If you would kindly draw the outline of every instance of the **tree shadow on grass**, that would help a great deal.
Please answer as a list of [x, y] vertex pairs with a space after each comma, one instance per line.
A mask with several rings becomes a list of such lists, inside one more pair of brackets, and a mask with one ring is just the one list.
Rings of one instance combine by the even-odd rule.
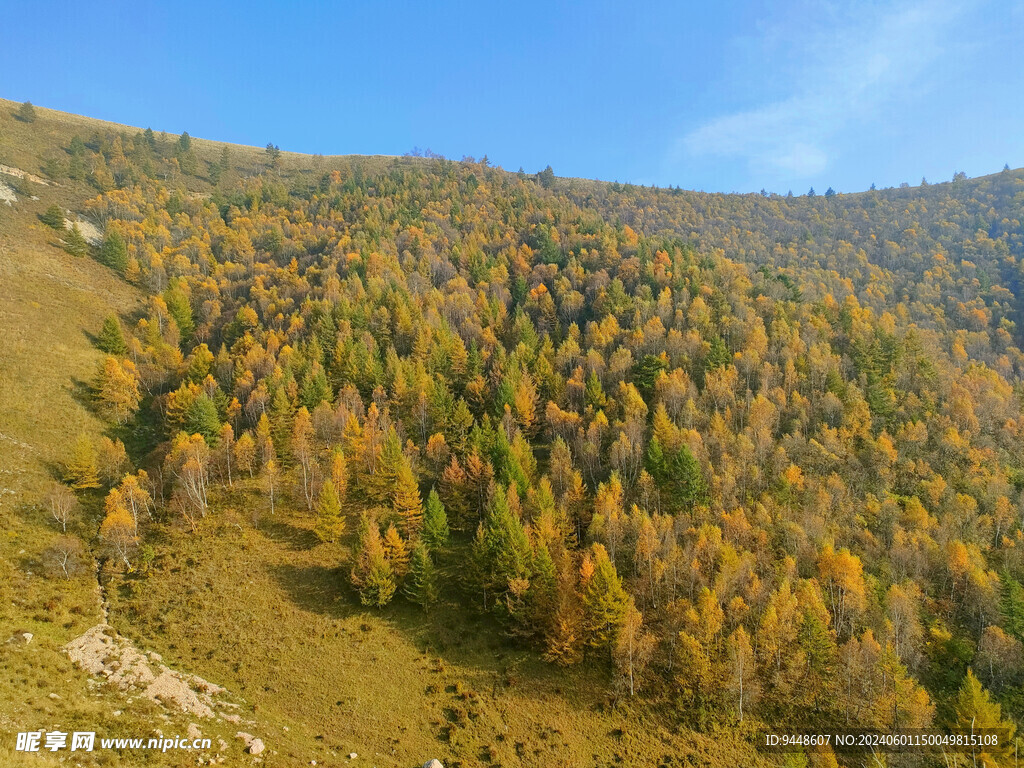
[[304, 610], [338, 619], [348, 618], [359, 613], [358, 600], [348, 586], [347, 570], [343, 566], [331, 567], [316, 565], [301, 566], [286, 564], [272, 566], [270, 570], [271, 574], [296, 606]]
[[261, 518], [259, 527], [263, 533], [274, 540], [286, 542], [293, 551], [309, 551], [322, 543], [312, 530], [294, 525], [270, 515], [266, 515]]
[[93, 382], [86, 381], [76, 378], [71, 378], [68, 388], [69, 392], [76, 403], [82, 406], [91, 413], [96, 413], [96, 408], [95, 391]]

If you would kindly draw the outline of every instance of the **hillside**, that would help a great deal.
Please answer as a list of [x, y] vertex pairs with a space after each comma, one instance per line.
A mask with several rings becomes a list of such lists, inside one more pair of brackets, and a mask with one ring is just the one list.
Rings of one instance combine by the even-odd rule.
[[[198, 724], [230, 764], [329, 764], [418, 765], [435, 756], [447, 765], [782, 765], [752, 747], [764, 727], [958, 728], [973, 717], [1019, 718], [1024, 662], [1022, 515], [1020, 293], [1024, 172], [839, 196], [715, 195], [503, 171], [472, 159], [301, 156], [131, 129], [37, 108], [33, 123], [17, 118], [18, 104], [0, 102], [0, 176], [12, 204], [0, 203], [0, 384], [9, 407], [0, 411], [5, 573], [1, 640], [31, 631], [33, 642], [2, 645], [0, 732], [99, 723], [114, 735], [184, 734], [196, 718], [109, 685], [98, 687], [60, 649], [100, 620], [97, 575], [113, 630], [173, 668], [224, 687], [244, 726], [222, 716]], [[42, 562], [58, 536], [46, 499], [61, 484], [74, 489], [82, 511], [68, 528], [83, 549], [73, 579]], [[261, 757], [244, 756], [236, 731], [248, 729], [268, 745]], [[135, 765], [137, 754], [97, 754], [97, 764]], [[169, 753], [144, 764], [194, 764], [194, 755]], [[49, 213], [54, 205], [88, 237], [82, 241]]]

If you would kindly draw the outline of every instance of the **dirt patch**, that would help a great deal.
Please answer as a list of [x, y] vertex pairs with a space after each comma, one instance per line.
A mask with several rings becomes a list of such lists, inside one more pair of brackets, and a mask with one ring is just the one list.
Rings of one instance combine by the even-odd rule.
[[194, 675], [184, 674], [157, 663], [160, 657], [152, 654], [148, 657], [106, 623], [99, 623], [66, 645], [65, 649], [72, 661], [93, 675], [102, 677], [124, 690], [139, 690], [150, 699], [202, 718], [212, 718], [216, 716], [215, 710], [233, 705], [217, 701], [215, 697], [225, 693], [225, 689]]

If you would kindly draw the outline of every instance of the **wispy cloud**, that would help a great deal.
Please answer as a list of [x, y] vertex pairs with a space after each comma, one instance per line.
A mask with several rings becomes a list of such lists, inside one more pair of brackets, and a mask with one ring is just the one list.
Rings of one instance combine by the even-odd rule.
[[719, 116], [693, 129], [679, 140], [672, 154], [678, 162], [686, 158], [715, 157], [745, 160], [752, 175], [762, 178], [801, 180], [824, 172], [837, 157], [837, 137], [842, 132], [884, 117], [887, 108], [894, 108], [903, 94], [918, 87], [942, 56], [949, 54], [944, 45], [952, 36], [965, 3], [952, 0], [922, 0], [913, 4], [902, 2], [832, 6], [820, 3], [807, 4], [784, 21], [764, 26], [759, 43], [760, 67], [773, 67], [772, 60], [779, 53], [800, 63], [780, 97], [759, 106]]

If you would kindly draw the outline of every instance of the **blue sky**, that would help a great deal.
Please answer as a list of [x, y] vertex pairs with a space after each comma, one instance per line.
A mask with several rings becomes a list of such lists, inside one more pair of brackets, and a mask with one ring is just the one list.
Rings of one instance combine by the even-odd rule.
[[831, 2], [804, 0], [720, 3], [650, 2], [298, 2], [196, 3], [183, 0], [172, 3], [9, 3], [3, 12], [4, 46], [0, 47], [0, 96], [109, 120], [226, 141], [325, 154], [401, 154], [417, 146], [455, 157], [484, 155], [508, 170], [536, 171], [551, 163], [557, 174], [717, 191], [860, 190], [869, 187], [949, 179], [956, 170], [977, 176], [1024, 163], [1024, 3], [1005, 0], [910, 0], [906, 2]]

